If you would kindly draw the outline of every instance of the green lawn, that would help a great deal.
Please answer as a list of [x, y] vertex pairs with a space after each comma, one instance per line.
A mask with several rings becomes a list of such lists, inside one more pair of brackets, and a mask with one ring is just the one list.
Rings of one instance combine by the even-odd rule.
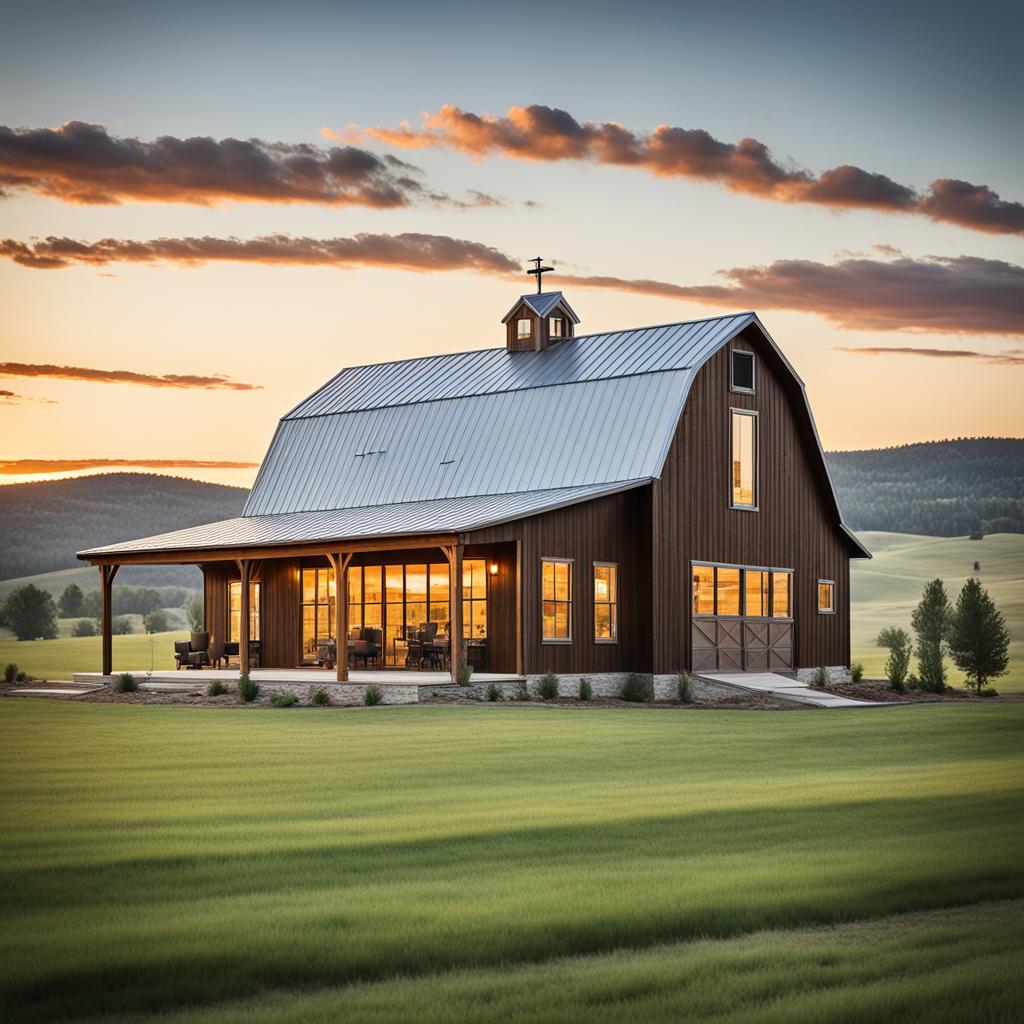
[[1017, 958], [1022, 936], [1024, 817], [1024, 705], [934, 705], [839, 712], [577, 711], [505, 706], [283, 711], [0, 701], [0, 892], [0, 1001], [24, 1020], [83, 1017], [204, 1021], [648, 1021], [1015, 1021], [1024, 994]]
[[[977, 560], [981, 567], [978, 576], [1004, 614], [1011, 637], [1009, 674], [992, 682], [1002, 692], [1024, 692], [1024, 534], [995, 534], [976, 542], [965, 538], [946, 538], [871, 532], [857, 534], [873, 553], [872, 560], [854, 560], [851, 564], [851, 607], [852, 659], [864, 663], [868, 678], [881, 678], [887, 653], [874, 643], [881, 628], [894, 624], [909, 630], [911, 613], [927, 581], [941, 577], [953, 601]], [[950, 679], [957, 686], [962, 682], [962, 674], [950, 665]]]
[[[58, 680], [71, 679], [75, 672], [99, 672], [101, 668], [101, 637], [77, 637], [63, 636], [54, 640], [16, 641], [7, 634], [8, 639], [0, 639], [0, 666], [12, 662], [35, 678]], [[148, 635], [137, 633], [112, 637], [113, 662], [115, 670], [174, 669], [173, 641], [188, 639], [189, 634], [186, 630]], [[60, 620], [62, 634], [71, 620]]]

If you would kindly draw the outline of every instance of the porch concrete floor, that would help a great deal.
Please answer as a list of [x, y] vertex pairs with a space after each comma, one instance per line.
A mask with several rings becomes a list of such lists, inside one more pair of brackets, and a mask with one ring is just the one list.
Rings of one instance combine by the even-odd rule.
[[[240, 672], [236, 669], [171, 670], [119, 669], [108, 676], [95, 672], [74, 673], [75, 683], [93, 683], [101, 685], [114, 679], [123, 672], [129, 672], [144, 684], [177, 684], [182, 687], [195, 688], [216, 679], [226, 682], [237, 681]], [[349, 670], [348, 685], [444, 686], [453, 684], [449, 672], [392, 669], [375, 670]], [[315, 668], [261, 668], [249, 672], [254, 681], [264, 684], [299, 683], [313, 685], [337, 682], [335, 669]], [[489, 673], [481, 672], [472, 674], [471, 681], [475, 684], [487, 684], [491, 682], [515, 682], [525, 678], [512, 673]]]

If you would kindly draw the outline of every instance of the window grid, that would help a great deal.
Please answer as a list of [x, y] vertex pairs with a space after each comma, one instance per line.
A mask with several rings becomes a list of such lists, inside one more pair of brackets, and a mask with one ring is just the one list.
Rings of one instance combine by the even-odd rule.
[[572, 574], [573, 564], [572, 559], [543, 558], [541, 564], [542, 598], [542, 643], [571, 643], [573, 638], [572, 631], [573, 587]]
[[702, 563], [693, 563], [691, 569], [691, 613], [696, 616], [713, 616], [792, 619], [792, 585], [793, 571]]
[[517, 340], [527, 340], [533, 337], [533, 323], [531, 319], [527, 318], [521, 318], [517, 320]]
[[[236, 642], [240, 641], [241, 607], [241, 580], [228, 582], [228, 603], [227, 634], [225, 638], [226, 642]], [[250, 611], [249, 640], [258, 640], [260, 636], [260, 583], [256, 581], [250, 581]]]
[[618, 643], [618, 609], [619, 601], [618, 578], [618, 566], [614, 563], [603, 563], [595, 562], [593, 566], [594, 608], [594, 643]]

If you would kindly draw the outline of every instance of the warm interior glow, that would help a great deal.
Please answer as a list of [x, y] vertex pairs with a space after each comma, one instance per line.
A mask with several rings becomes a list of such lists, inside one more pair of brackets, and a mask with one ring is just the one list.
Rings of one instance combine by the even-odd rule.
[[566, 561], [544, 559], [542, 563], [542, 604], [543, 640], [571, 640], [572, 578], [572, 564]]
[[598, 641], [613, 641], [618, 639], [617, 634], [618, 619], [617, 612], [618, 607], [617, 588], [617, 566], [608, 564], [594, 566], [594, 639]]
[[752, 508], [757, 506], [755, 461], [756, 455], [756, 417], [744, 412], [732, 411], [732, 480], [732, 506]]

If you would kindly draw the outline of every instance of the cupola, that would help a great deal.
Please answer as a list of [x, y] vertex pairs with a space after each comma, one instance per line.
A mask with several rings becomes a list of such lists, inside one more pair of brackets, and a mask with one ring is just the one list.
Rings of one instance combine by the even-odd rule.
[[506, 326], [506, 344], [509, 352], [540, 351], [573, 335], [575, 326], [581, 321], [560, 291], [542, 291], [542, 274], [554, 269], [543, 265], [540, 257], [531, 261], [536, 265], [526, 272], [537, 277], [537, 293], [521, 295], [502, 321]]

